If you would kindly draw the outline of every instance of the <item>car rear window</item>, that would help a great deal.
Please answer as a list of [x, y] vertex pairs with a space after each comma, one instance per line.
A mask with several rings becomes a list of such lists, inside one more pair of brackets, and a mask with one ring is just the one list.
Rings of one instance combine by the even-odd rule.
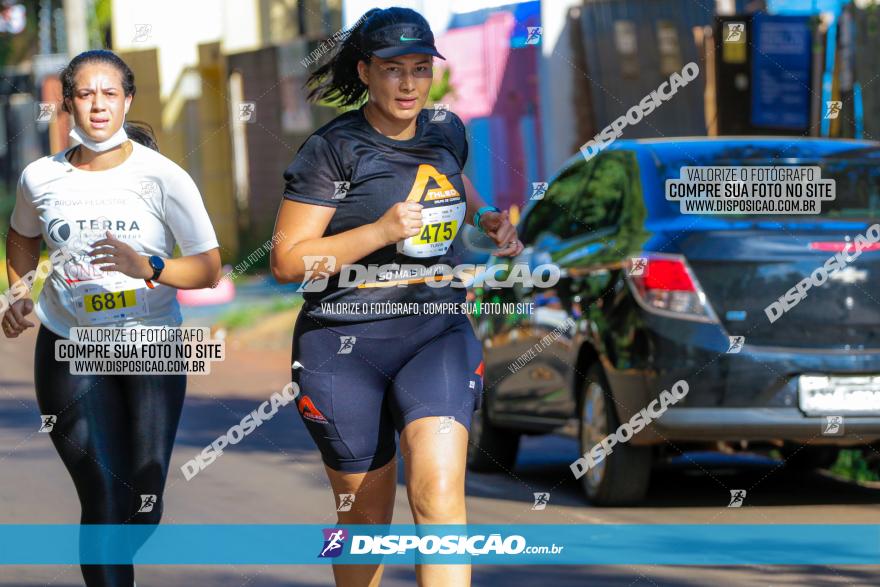
[[[836, 183], [836, 200], [822, 202], [820, 214], [790, 215], [790, 219], [808, 220], [815, 217], [832, 218], [872, 219], [880, 217], [880, 149], [876, 148], [854, 150], [819, 158], [803, 157], [804, 153], [790, 153], [749, 147], [745, 148], [728, 148], [712, 153], [686, 154], [688, 156], [658, 157], [656, 161], [663, 184], [659, 189], [664, 192], [666, 179], [679, 179], [682, 166], [821, 166], [823, 179], [834, 179]], [[766, 219], [773, 216], [756, 214], [752, 215], [745, 214], [737, 215], [726, 214], [712, 217], [732, 219], [750, 217]], [[679, 202], [667, 202], [677, 215], [679, 212]]]

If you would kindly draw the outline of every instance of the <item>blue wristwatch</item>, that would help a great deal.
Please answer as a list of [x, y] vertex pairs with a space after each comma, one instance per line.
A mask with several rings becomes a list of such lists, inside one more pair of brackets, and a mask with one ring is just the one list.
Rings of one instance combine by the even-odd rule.
[[473, 220], [474, 225], [481, 233], [485, 234], [485, 232], [480, 225], [480, 219], [483, 214], [488, 211], [501, 212], [496, 206], [487, 205], [480, 208], [477, 211], [474, 215]]
[[160, 256], [153, 255], [148, 258], [148, 262], [150, 266], [153, 270], [153, 275], [149, 278], [148, 282], [154, 282], [157, 280], [164, 269], [165, 265], [164, 261]]

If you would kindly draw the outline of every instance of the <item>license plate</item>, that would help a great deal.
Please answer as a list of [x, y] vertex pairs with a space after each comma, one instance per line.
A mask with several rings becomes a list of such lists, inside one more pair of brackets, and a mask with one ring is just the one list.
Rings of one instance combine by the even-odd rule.
[[874, 415], [880, 414], [880, 374], [876, 375], [845, 376], [827, 375], [801, 375], [798, 379], [799, 408], [808, 415], [830, 415], [851, 414]]
[[122, 309], [135, 306], [136, 304], [136, 294], [135, 290], [124, 290], [126, 291], [97, 293], [84, 296], [84, 308], [87, 313], [102, 312]]

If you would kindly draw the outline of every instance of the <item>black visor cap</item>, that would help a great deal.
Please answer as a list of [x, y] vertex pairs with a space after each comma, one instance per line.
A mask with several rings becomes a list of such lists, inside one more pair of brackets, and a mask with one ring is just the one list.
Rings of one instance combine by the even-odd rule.
[[432, 32], [427, 28], [418, 24], [406, 23], [396, 23], [382, 28], [368, 35], [366, 40], [364, 49], [369, 53], [383, 59], [409, 54], [428, 54], [445, 60], [434, 45], [434, 38]]

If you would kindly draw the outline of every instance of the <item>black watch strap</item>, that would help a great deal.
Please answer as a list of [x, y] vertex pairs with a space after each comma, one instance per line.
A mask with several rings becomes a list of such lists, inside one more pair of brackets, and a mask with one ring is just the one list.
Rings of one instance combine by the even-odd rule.
[[150, 265], [153, 270], [153, 274], [150, 278], [150, 281], [156, 281], [159, 277], [164, 269], [164, 265], [159, 267], [154, 264], [151, 256], [148, 260]]

